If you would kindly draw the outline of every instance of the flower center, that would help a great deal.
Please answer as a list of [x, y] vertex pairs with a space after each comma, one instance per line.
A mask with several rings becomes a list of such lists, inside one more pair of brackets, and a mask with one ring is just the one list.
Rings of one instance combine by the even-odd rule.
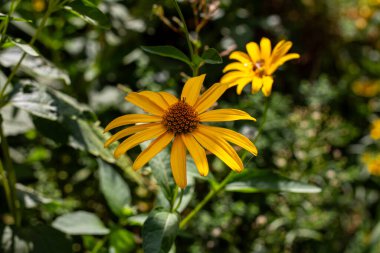
[[253, 70], [256, 74], [257, 75], [260, 77], [262, 77], [265, 73], [264, 64], [265, 66], [265, 61], [261, 59], [261, 60], [258, 61], [253, 64]]
[[198, 125], [199, 121], [198, 113], [194, 109], [193, 107], [186, 103], [184, 99], [174, 104], [167, 110], [163, 116], [162, 124], [170, 131], [174, 133], [174, 134], [189, 133], [196, 129]]

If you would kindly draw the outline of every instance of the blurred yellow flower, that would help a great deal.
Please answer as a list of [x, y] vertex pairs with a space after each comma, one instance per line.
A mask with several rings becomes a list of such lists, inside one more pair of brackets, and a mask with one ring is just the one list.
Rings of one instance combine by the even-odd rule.
[[380, 176], [380, 154], [372, 154], [366, 153], [362, 155], [362, 160], [365, 164], [370, 174], [377, 176]]
[[46, 7], [46, 3], [45, 0], [32, 0], [32, 4], [33, 8], [36, 12], [40, 12], [44, 11]]
[[380, 119], [378, 119], [374, 120], [371, 124], [371, 129], [370, 134], [371, 138], [375, 140], [379, 140], [380, 138]]
[[359, 96], [368, 97], [373, 97], [379, 94], [380, 92], [380, 81], [376, 80], [359, 80], [355, 82], [354, 82], [352, 86], [352, 89], [355, 94]]
[[166, 92], [153, 92], [149, 91], [131, 92], [126, 96], [126, 100], [141, 108], [149, 114], [129, 114], [116, 118], [106, 126], [105, 132], [118, 127], [131, 124], [135, 124], [116, 133], [106, 141], [105, 147], [122, 138], [132, 135], [119, 144], [113, 155], [117, 158], [139, 144], [151, 139], [155, 139], [136, 159], [133, 164], [133, 169], [137, 170], [141, 168], [152, 158], [161, 151], [174, 139], [171, 150], [171, 166], [174, 179], [177, 185], [183, 188], [187, 185], [186, 172], [186, 154], [188, 150], [194, 161], [200, 174], [204, 176], [208, 174], [209, 169], [205, 149], [214, 154], [224, 162], [233, 170], [239, 172], [243, 170], [243, 164], [236, 152], [228, 142], [238, 145], [247, 150], [254, 155], [257, 155], [257, 148], [247, 137], [228, 129], [200, 124], [206, 122], [245, 120], [256, 120], [244, 111], [233, 109], [220, 109], [207, 111], [220, 97], [229, 85], [216, 83], [200, 96], [200, 91], [206, 75], [190, 78], [185, 84], [180, 99]]
[[292, 46], [292, 42], [283, 40], [281, 41], [272, 49], [270, 40], [266, 38], [262, 38], [260, 42], [260, 47], [256, 42], [251, 42], [246, 45], [247, 53], [236, 51], [232, 53], [229, 57], [231, 59], [237, 60], [237, 62], [231, 63], [224, 68], [223, 73], [228, 72], [221, 79], [221, 83], [229, 83], [230, 87], [237, 86], [237, 93], [241, 94], [242, 90], [248, 83], [252, 83], [252, 93], [256, 93], [261, 89], [265, 96], [269, 96], [271, 93], [273, 81], [273, 73], [282, 65], [287, 61], [301, 57], [296, 53], [286, 54]]

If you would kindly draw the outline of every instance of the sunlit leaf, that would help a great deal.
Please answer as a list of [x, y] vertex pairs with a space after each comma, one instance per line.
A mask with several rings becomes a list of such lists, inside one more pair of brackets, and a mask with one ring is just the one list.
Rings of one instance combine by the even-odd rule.
[[[47, 60], [41, 56], [32, 56], [27, 53], [22, 62], [19, 69], [34, 77], [37, 77], [43, 79], [63, 80], [67, 84], [71, 83], [70, 79], [68, 75], [65, 71], [59, 69], [52, 63]], [[24, 53], [25, 48], [23, 49], [17, 47], [14, 47], [3, 50], [0, 54], [0, 65], [3, 65], [5, 67], [13, 67], [17, 65], [20, 59]]]
[[12, 105], [28, 112], [39, 117], [45, 118], [51, 120], [57, 120], [58, 118], [57, 106], [54, 104], [55, 102], [53, 98], [46, 90], [46, 89], [40, 86], [36, 83], [29, 80], [21, 82], [16, 86], [12, 92], [10, 101]]
[[164, 211], [155, 210], [151, 212], [144, 224], [142, 231], [143, 242], [143, 246], [144, 252], [151, 253], [158, 253], [162, 252], [166, 253], [170, 250], [178, 232], [179, 228], [179, 218], [177, 214]]
[[[128, 210], [130, 213], [131, 195], [129, 187], [122, 177], [111, 166], [99, 159], [98, 158], [99, 170], [100, 188], [102, 192], [105, 197], [108, 204], [111, 209], [116, 215], [121, 216], [125, 215]], [[117, 194], [115, 194], [115, 189], [117, 189]]]
[[33, 208], [37, 207], [42, 204], [47, 204], [52, 202], [52, 200], [44, 197], [40, 194], [34, 190], [21, 184], [17, 183], [16, 188], [17, 196], [20, 201], [21, 205], [26, 208]]
[[58, 230], [70, 235], [104, 235], [109, 233], [109, 229], [105, 227], [103, 223], [95, 214], [84, 211], [78, 211], [70, 213], [58, 217], [53, 221], [52, 226]]
[[97, 6], [92, 2], [88, 0], [76, 0], [66, 5], [65, 9], [78, 16], [87, 22], [93, 25], [95, 25], [105, 29], [110, 28], [110, 25], [109, 20], [105, 14], [97, 8]]
[[142, 46], [141, 48], [145, 51], [152, 54], [159, 55], [165, 57], [176, 59], [188, 64], [190, 67], [191, 65], [191, 61], [183, 52], [176, 48], [172, 46]]
[[278, 191], [298, 193], [318, 193], [322, 190], [319, 187], [309, 184], [289, 179], [278, 174], [268, 171], [263, 171], [248, 169], [246, 169], [245, 172], [239, 175], [230, 183], [226, 187], [226, 191], [246, 193], [263, 192], [269, 192]]

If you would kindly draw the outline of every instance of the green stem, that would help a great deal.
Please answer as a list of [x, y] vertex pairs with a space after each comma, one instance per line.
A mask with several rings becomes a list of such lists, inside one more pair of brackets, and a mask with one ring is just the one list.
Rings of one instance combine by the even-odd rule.
[[10, 187], [7, 176], [4, 169], [3, 164], [1, 159], [0, 161], [0, 175], [4, 189], [8, 206], [12, 214], [14, 214], [14, 208], [12, 200], [11, 192]]
[[217, 194], [224, 189], [224, 188], [230, 180], [234, 175], [234, 173], [232, 170], [223, 181], [209, 192], [203, 200], [180, 222], [180, 228], [183, 229], [186, 225], [202, 208]]
[[21, 225], [21, 214], [19, 208], [20, 208], [20, 204], [17, 197], [16, 186], [16, 177], [15, 172], [12, 161], [10, 157], [9, 151], [9, 147], [3, 131], [3, 120], [1, 114], [0, 115], [0, 130], [1, 146], [7, 172], [7, 178], [9, 186], [9, 193], [11, 200], [11, 206], [12, 206], [11, 210], [17, 226]]
[[171, 203], [171, 211], [174, 211], [175, 210], [174, 206], [175, 208], [175, 202], [177, 198], [178, 194], [178, 187], [176, 184], [174, 191], [174, 193], [172, 197], [171, 201], [170, 205]]
[[176, 0], [172, 0], [173, 3], [178, 13], [183, 24], [183, 28], [182, 26], [183, 31], [184, 31], [188, 46], [192, 61], [193, 59], [194, 53], [190, 38], [188, 30], [186, 23], [186, 22], [179, 6]]
[[[210, 201], [213, 197], [221, 191], [224, 190], [225, 186], [228, 184], [235, 173], [231, 170], [230, 172], [224, 180], [214, 188], [211, 188], [211, 190], [200, 203], [198, 203], [196, 207], [181, 221], [180, 226], [181, 229], [185, 227], [188, 222]], [[263, 119], [259, 128], [258, 134], [255, 136], [253, 143], [257, 140], [263, 129], [263, 127], [266, 121], [266, 118], [270, 102], [270, 97], [268, 97], [266, 101], [266, 103], [263, 115]], [[245, 158], [246, 154], [243, 154], [244, 158]]]
[[108, 239], [108, 236], [105, 236], [105, 237], [98, 241], [94, 247], [91, 251], [91, 253], [97, 253], [104, 245]]
[[263, 130], [263, 128], [267, 118], [267, 114], [269, 107], [270, 101], [270, 97], [267, 97], [266, 99], [264, 112], [263, 113], [263, 118], [260, 124], [258, 132], [256, 136], [254, 137], [253, 142], [256, 142], [258, 138], [261, 134]]
[[177, 210], [180, 206], [183, 198], [184, 192], [184, 191], [185, 190], [181, 189], [180, 197], [179, 201], [174, 209], [174, 211], [178, 211]]
[[[44, 15], [42, 20], [37, 29], [35, 33], [31, 39], [29, 43], [29, 46], [32, 46], [38, 37], [45, 25], [47, 20], [52, 13], [55, 7], [55, 1], [50, 1], [49, 4], [48, 8]], [[0, 99], [3, 98], [4, 93], [7, 87], [8, 86], [15, 75], [22, 62], [26, 56], [26, 53], [24, 52], [16, 65], [13, 69], [8, 78], [6, 82], [0, 92]]]

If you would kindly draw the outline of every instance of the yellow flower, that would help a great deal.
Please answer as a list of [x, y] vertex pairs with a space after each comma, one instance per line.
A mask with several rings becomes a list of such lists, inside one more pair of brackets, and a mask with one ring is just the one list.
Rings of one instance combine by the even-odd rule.
[[379, 140], [380, 138], [380, 119], [377, 119], [373, 121], [371, 125], [371, 129], [370, 134], [371, 138], [375, 140]]
[[380, 154], [374, 154], [365, 153], [362, 157], [362, 161], [365, 163], [370, 174], [377, 176], [380, 176]]
[[256, 42], [251, 42], [246, 45], [246, 47], [248, 54], [240, 51], [233, 52], [228, 58], [236, 60], [239, 62], [230, 63], [224, 68], [223, 73], [228, 72], [221, 79], [221, 83], [230, 83], [230, 87], [237, 86], [237, 93], [241, 94], [242, 90], [248, 83], [252, 83], [252, 93], [257, 93], [261, 88], [264, 96], [270, 96], [273, 82], [273, 73], [282, 65], [287, 61], [299, 58], [299, 54], [296, 53], [286, 54], [292, 46], [292, 42], [283, 40], [278, 43], [272, 51], [270, 39], [262, 38], [260, 42], [260, 47]]
[[368, 97], [373, 97], [379, 94], [380, 92], [380, 82], [376, 80], [377, 81], [369, 80], [358, 80], [352, 85], [352, 89], [355, 94], [359, 96]]
[[243, 170], [243, 164], [236, 152], [228, 142], [238, 145], [247, 150], [254, 155], [257, 155], [257, 149], [249, 139], [241, 134], [228, 129], [200, 124], [206, 122], [245, 120], [256, 120], [244, 111], [233, 109], [219, 109], [207, 111], [220, 97], [229, 85], [216, 83], [200, 96], [200, 91], [206, 75], [190, 78], [185, 84], [180, 99], [166, 92], [153, 92], [149, 91], [131, 92], [126, 96], [126, 100], [141, 108], [149, 114], [129, 114], [116, 118], [106, 126], [105, 131], [129, 124], [135, 124], [116, 133], [106, 141], [105, 147], [122, 138], [132, 135], [119, 144], [113, 155], [117, 158], [140, 143], [151, 139], [155, 139], [136, 159], [133, 164], [133, 169], [137, 170], [141, 168], [152, 158], [161, 151], [174, 139], [171, 150], [171, 166], [174, 179], [177, 185], [183, 188], [187, 185], [186, 172], [186, 154], [188, 149], [200, 174], [204, 176], [208, 174], [209, 169], [205, 149], [217, 156], [233, 170], [239, 172]]
[[46, 5], [45, 0], [32, 0], [32, 4], [33, 8], [36, 12], [43, 12], [41, 11], [45, 10]]

